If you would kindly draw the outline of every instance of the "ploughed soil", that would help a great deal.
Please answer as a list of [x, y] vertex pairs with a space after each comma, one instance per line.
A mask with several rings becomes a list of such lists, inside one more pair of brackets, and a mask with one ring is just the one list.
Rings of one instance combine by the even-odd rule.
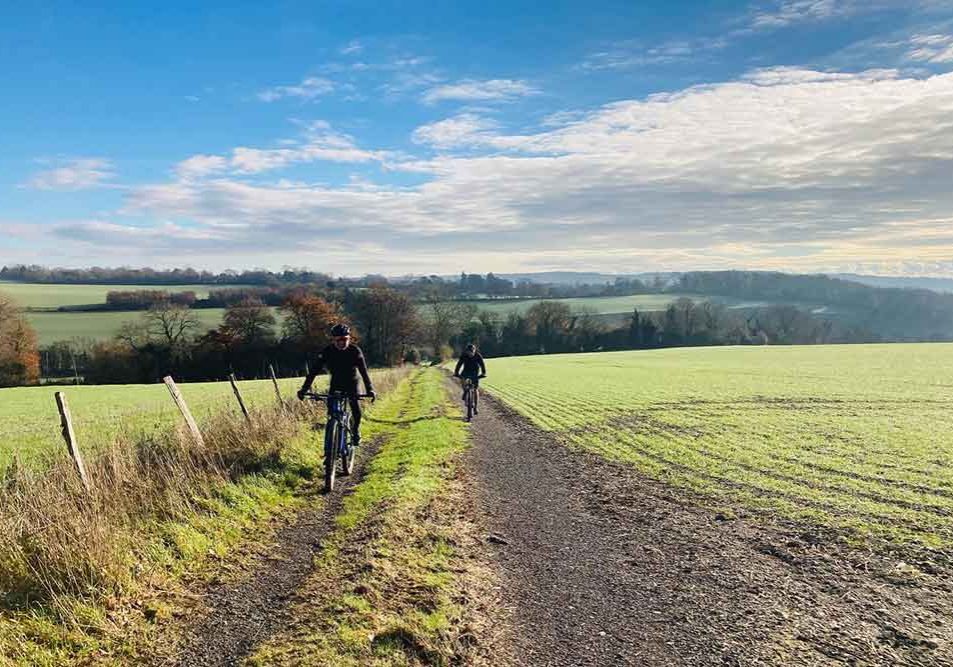
[[497, 626], [506, 630], [487, 639], [503, 661], [523, 665], [953, 665], [953, 568], [934, 562], [921, 562], [879, 545], [875, 550], [846, 545], [837, 536], [759, 517], [734, 518], [703, 508], [697, 499], [644, 477], [629, 466], [570, 449], [485, 395], [472, 428], [473, 448], [467, 455], [467, 472], [477, 521], [486, 538], [486, 550], [500, 588], [493, 595], [499, 600]]
[[[198, 616], [184, 640], [176, 662], [183, 667], [238, 665], [258, 645], [287, 623], [290, 601], [313, 570], [315, 553], [321, 548], [322, 541], [334, 530], [333, 518], [340, 512], [345, 495], [362, 479], [365, 463], [379, 448], [382, 443], [378, 440], [361, 444], [363, 450], [351, 476], [342, 477], [339, 471], [333, 492], [325, 496], [325, 502], [311, 504], [275, 536], [273, 549], [257, 557], [244, 568], [248, 574], [236, 582], [228, 582], [214, 586], [204, 595], [204, 610], [196, 612]], [[323, 478], [314, 483], [323, 486]]]

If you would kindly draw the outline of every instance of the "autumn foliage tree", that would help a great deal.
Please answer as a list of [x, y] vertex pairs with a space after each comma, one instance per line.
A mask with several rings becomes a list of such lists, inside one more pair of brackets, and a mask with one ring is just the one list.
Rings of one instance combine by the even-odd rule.
[[0, 386], [17, 386], [37, 383], [39, 379], [39, 357], [37, 339], [35, 332], [12, 301], [0, 294]]
[[280, 309], [284, 315], [283, 329], [285, 337], [305, 352], [310, 353], [316, 352], [330, 343], [330, 328], [335, 324], [345, 319], [338, 306], [317, 296], [305, 294], [296, 294], [289, 297]]

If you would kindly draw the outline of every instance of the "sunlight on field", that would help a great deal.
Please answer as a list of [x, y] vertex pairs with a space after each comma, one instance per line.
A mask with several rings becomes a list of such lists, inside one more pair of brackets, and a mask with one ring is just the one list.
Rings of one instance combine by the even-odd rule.
[[[51, 452], [65, 451], [54, 396], [55, 391], [63, 391], [67, 397], [81, 447], [87, 451], [93, 451], [97, 445], [108, 442], [123, 432], [136, 436], [164, 430], [179, 422], [180, 418], [164, 384], [147, 385], [118, 385], [59, 387], [39, 387], [0, 389], [0, 468], [6, 466], [16, 452], [24, 462]], [[225, 409], [239, 409], [228, 382], [180, 384], [180, 389], [196, 419], [201, 423], [210, 413]], [[248, 408], [273, 404], [276, 399], [270, 379], [238, 382]], [[301, 378], [289, 378], [278, 381], [285, 399], [291, 399], [301, 383]]]
[[55, 308], [63, 306], [72, 306], [105, 303], [107, 293], [111, 291], [127, 291], [158, 290], [174, 292], [194, 291], [198, 299], [206, 298], [211, 289], [243, 287], [242, 285], [128, 285], [60, 284], [40, 284], [0, 281], [0, 292], [14, 299], [21, 308]]
[[[143, 316], [141, 312], [124, 312], [27, 312], [26, 317], [37, 332], [40, 344], [45, 345], [58, 341], [74, 338], [87, 338], [98, 340], [111, 338], [118, 332], [123, 323], [137, 320]], [[224, 309], [195, 309], [191, 312], [199, 321], [201, 325], [200, 333], [217, 327], [222, 321]]]
[[800, 347], [703, 348], [489, 360], [488, 389], [544, 429], [560, 434], [567, 442], [634, 465], [658, 479], [700, 492], [716, 500], [853, 532], [937, 546], [953, 546], [953, 344]]

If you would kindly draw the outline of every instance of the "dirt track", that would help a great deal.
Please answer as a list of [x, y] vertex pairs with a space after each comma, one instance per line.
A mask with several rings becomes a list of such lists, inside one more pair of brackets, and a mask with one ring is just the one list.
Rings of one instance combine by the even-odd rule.
[[501, 596], [511, 628], [508, 648], [520, 665], [953, 665], [953, 600], [948, 572], [919, 573], [915, 581], [897, 575], [897, 559], [853, 551], [791, 526], [770, 526], [746, 520], [726, 520], [712, 512], [696, 509], [663, 486], [643, 478], [629, 467], [565, 448], [492, 400], [485, 400], [473, 426], [474, 446], [468, 457], [469, 476], [502, 585]]
[[285, 613], [292, 598], [313, 569], [315, 552], [333, 527], [332, 520], [339, 511], [348, 489], [359, 483], [365, 469], [363, 462], [372, 457], [380, 446], [380, 440], [362, 445], [361, 459], [350, 477], [338, 477], [333, 493], [325, 497], [325, 502], [309, 506], [296, 517], [295, 521], [276, 535], [274, 550], [250, 566], [250, 574], [238, 583], [222, 585], [207, 592], [205, 601], [207, 612], [192, 629], [177, 663], [184, 667], [202, 666], [206, 667], [238, 664], [255, 647], [273, 634], [286, 620]]

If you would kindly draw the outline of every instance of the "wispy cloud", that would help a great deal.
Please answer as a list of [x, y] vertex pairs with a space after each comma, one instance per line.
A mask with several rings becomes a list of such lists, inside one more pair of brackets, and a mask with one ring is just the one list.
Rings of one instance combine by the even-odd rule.
[[949, 0], [773, 0], [773, 2], [759, 5], [751, 14], [749, 27], [754, 30], [771, 30], [804, 23], [814, 23], [888, 11], [897, 11], [928, 12], [950, 8]]
[[298, 85], [278, 86], [260, 91], [257, 95], [258, 99], [265, 102], [272, 102], [289, 97], [310, 100], [333, 91], [336, 87], [331, 80], [319, 77], [306, 77]]
[[31, 177], [24, 185], [29, 188], [41, 190], [58, 190], [73, 191], [87, 189], [102, 186], [106, 181], [114, 176], [112, 164], [109, 160], [98, 158], [55, 159], [54, 163], [59, 165], [54, 168], [42, 171]]
[[927, 35], [916, 35], [910, 41], [910, 49], [906, 55], [910, 60], [938, 64], [953, 63], [953, 35], [943, 34], [931, 34]]
[[649, 47], [629, 42], [622, 42], [615, 44], [604, 50], [592, 53], [579, 65], [579, 69], [594, 71], [599, 70], [615, 70], [652, 65], [660, 65], [692, 62], [727, 47], [729, 43], [728, 38], [718, 37], [692, 40], [673, 40]]
[[828, 20], [837, 17], [847, 16], [856, 12], [862, 5], [851, 0], [783, 0], [771, 8], [756, 12], [752, 19], [751, 26], [755, 29], [771, 29], [789, 26], [797, 23]]
[[340, 49], [339, 52], [342, 55], [353, 55], [362, 52], [364, 48], [363, 44], [357, 39], [351, 41]]
[[213, 175], [217, 176], [227, 172], [233, 175], [250, 175], [284, 168], [296, 164], [324, 161], [342, 163], [360, 163], [386, 160], [389, 154], [383, 151], [370, 151], [359, 148], [349, 136], [333, 130], [329, 124], [323, 121], [314, 121], [303, 125], [302, 137], [280, 141], [280, 148], [258, 148], [241, 146], [232, 149], [230, 156], [200, 154], [191, 157], [177, 164], [173, 170], [180, 181], [197, 181]]
[[538, 90], [524, 81], [509, 79], [475, 80], [469, 79], [434, 87], [425, 92], [422, 99], [426, 104], [431, 104], [441, 101], [464, 101], [469, 102], [508, 101], [527, 96], [538, 94]]

